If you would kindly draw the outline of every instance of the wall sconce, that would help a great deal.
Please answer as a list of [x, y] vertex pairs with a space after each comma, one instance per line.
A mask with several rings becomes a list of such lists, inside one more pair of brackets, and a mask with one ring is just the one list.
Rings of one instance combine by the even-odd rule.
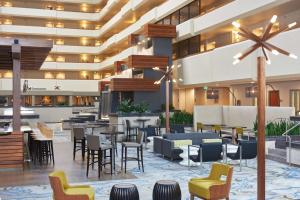
[[81, 71], [80, 74], [81, 78], [85, 79], [89, 79], [89, 75], [87, 71]]
[[207, 44], [207, 48], [208, 52], [210, 50], [212, 50], [216, 48], [216, 42], [214, 41]]
[[105, 73], [105, 76], [104, 77], [106, 78], [111, 76], [111, 73]]
[[83, 29], [87, 29], [87, 21], [83, 20], [85, 21], [81, 21], [80, 23], [80, 27]]
[[56, 59], [57, 62], [65, 62], [65, 57], [63, 56], [58, 56]]
[[93, 78], [95, 79], [93, 80], [100, 80], [101, 79], [101, 75], [97, 72], [94, 72]]
[[101, 41], [97, 41], [99, 40], [95, 41], [95, 46], [100, 46], [101, 45]]
[[13, 76], [11, 71], [6, 71], [5, 73], [4, 71], [3, 78], [12, 78], [12, 76]]
[[6, 7], [12, 7], [12, 2], [7, 1], [3, 3], [3, 6]]
[[95, 56], [94, 59], [94, 63], [100, 63], [101, 61], [101, 59], [99, 57]]
[[57, 39], [56, 41], [56, 45], [64, 45], [64, 40], [62, 39]]
[[87, 62], [88, 58], [89, 57], [85, 54], [82, 54], [81, 57], [81, 62]]
[[48, 62], [53, 62], [54, 60], [54, 58], [50, 55], [48, 55], [45, 61]]
[[51, 10], [53, 10], [53, 6], [51, 4], [47, 4], [49, 5], [46, 5], [46, 9]]
[[88, 5], [86, 4], [81, 4], [80, 9], [81, 7], [81, 11], [86, 12], [88, 11]]
[[3, 24], [7, 25], [11, 25], [12, 24], [12, 20], [10, 19], [5, 19], [3, 23]]
[[88, 42], [88, 39], [86, 37], [82, 37], [84, 38], [81, 38], [81, 45], [86, 46]]
[[64, 28], [64, 23], [58, 22], [56, 25], [57, 28]]
[[97, 30], [101, 28], [101, 26], [99, 25], [95, 25], [95, 30]]
[[54, 77], [53, 73], [49, 72], [45, 72], [44, 75], [44, 79], [54, 79]]
[[51, 28], [55, 27], [53, 26], [55, 25], [51, 22], [47, 22], [46, 25], [46, 27]]
[[65, 73], [61, 72], [59, 72], [58, 74], [57, 72], [56, 79], [65, 79]]
[[64, 10], [64, 6], [62, 5], [58, 5], [56, 8], [57, 11], [63, 11]]

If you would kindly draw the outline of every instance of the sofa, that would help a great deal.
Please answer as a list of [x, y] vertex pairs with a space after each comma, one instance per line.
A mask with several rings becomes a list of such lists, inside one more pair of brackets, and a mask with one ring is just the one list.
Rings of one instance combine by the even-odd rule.
[[202, 144], [202, 139], [220, 139], [219, 135], [213, 132], [206, 132], [204, 133], [176, 133], [164, 134], [163, 137], [154, 137], [153, 144], [153, 152], [161, 155], [172, 160], [177, 160], [182, 158], [178, 155], [184, 151], [178, 147], [176, 147], [175, 143], [180, 140], [184, 141], [191, 140], [193, 145], [198, 145]]

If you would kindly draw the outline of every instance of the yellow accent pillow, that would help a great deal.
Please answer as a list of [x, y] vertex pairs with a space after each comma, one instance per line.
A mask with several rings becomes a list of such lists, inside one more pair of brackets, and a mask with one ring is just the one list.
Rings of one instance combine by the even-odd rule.
[[178, 147], [190, 145], [192, 145], [192, 140], [174, 140], [174, 146], [175, 148]]
[[222, 143], [222, 139], [202, 139], [202, 143]]

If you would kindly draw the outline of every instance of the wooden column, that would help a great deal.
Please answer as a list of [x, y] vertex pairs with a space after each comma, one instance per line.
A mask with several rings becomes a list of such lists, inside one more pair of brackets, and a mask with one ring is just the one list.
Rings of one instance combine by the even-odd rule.
[[170, 93], [169, 92], [169, 79], [170, 78], [166, 77], [165, 85], [166, 97], [166, 105], [165, 103], [166, 109], [165, 108], [166, 112], [165, 111], [166, 118], [166, 123], [165, 121], [166, 127], [166, 133], [169, 133], [170, 131], [170, 119], [169, 104], [170, 103], [169, 98]]
[[16, 132], [20, 132], [21, 128], [21, 82], [21, 61], [20, 63], [21, 55], [21, 47], [17, 39], [16, 41], [15, 39], [14, 44], [12, 44], [12, 49], [13, 69], [13, 131]]
[[264, 57], [258, 57], [257, 60], [257, 64], [258, 86], [258, 104], [257, 108], [258, 118], [258, 133], [257, 138], [258, 142], [257, 149], [258, 154], [257, 159], [257, 199], [260, 200], [264, 200], [265, 198], [265, 106], [266, 98], [265, 100], [266, 92], [265, 67], [266, 62]]

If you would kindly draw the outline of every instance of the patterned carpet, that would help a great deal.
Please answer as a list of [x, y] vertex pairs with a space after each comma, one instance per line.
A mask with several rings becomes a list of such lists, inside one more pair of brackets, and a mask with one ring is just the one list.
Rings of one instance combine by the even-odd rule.
[[[128, 167], [129, 171], [133, 173], [138, 179], [132, 179], [94, 182], [86, 183], [93, 186], [96, 191], [96, 200], [108, 200], [111, 187], [117, 183], [132, 183], [137, 185], [141, 200], [152, 200], [152, 190], [154, 185], [157, 180], [166, 179], [178, 181], [181, 187], [183, 200], [189, 200], [189, 195], [187, 185], [188, 180], [192, 177], [200, 177], [207, 176], [210, 170], [210, 164], [205, 164], [201, 167], [194, 167], [188, 168], [180, 165], [176, 162], [172, 162], [150, 152], [145, 152], [144, 158], [145, 164], [145, 172], [141, 173], [138, 169], [136, 162], [129, 162]], [[300, 169], [275, 162], [267, 160], [266, 167], [266, 193], [267, 199], [278, 200], [300, 199]], [[239, 167], [235, 164], [230, 199], [235, 200], [256, 200], [256, 160], [252, 160], [247, 162], [249, 167], [243, 167], [243, 169], [240, 173]], [[48, 200], [52, 199], [51, 189], [49, 185], [41, 185], [37, 186], [30, 186], [14, 187], [0, 188], [0, 200]]]

